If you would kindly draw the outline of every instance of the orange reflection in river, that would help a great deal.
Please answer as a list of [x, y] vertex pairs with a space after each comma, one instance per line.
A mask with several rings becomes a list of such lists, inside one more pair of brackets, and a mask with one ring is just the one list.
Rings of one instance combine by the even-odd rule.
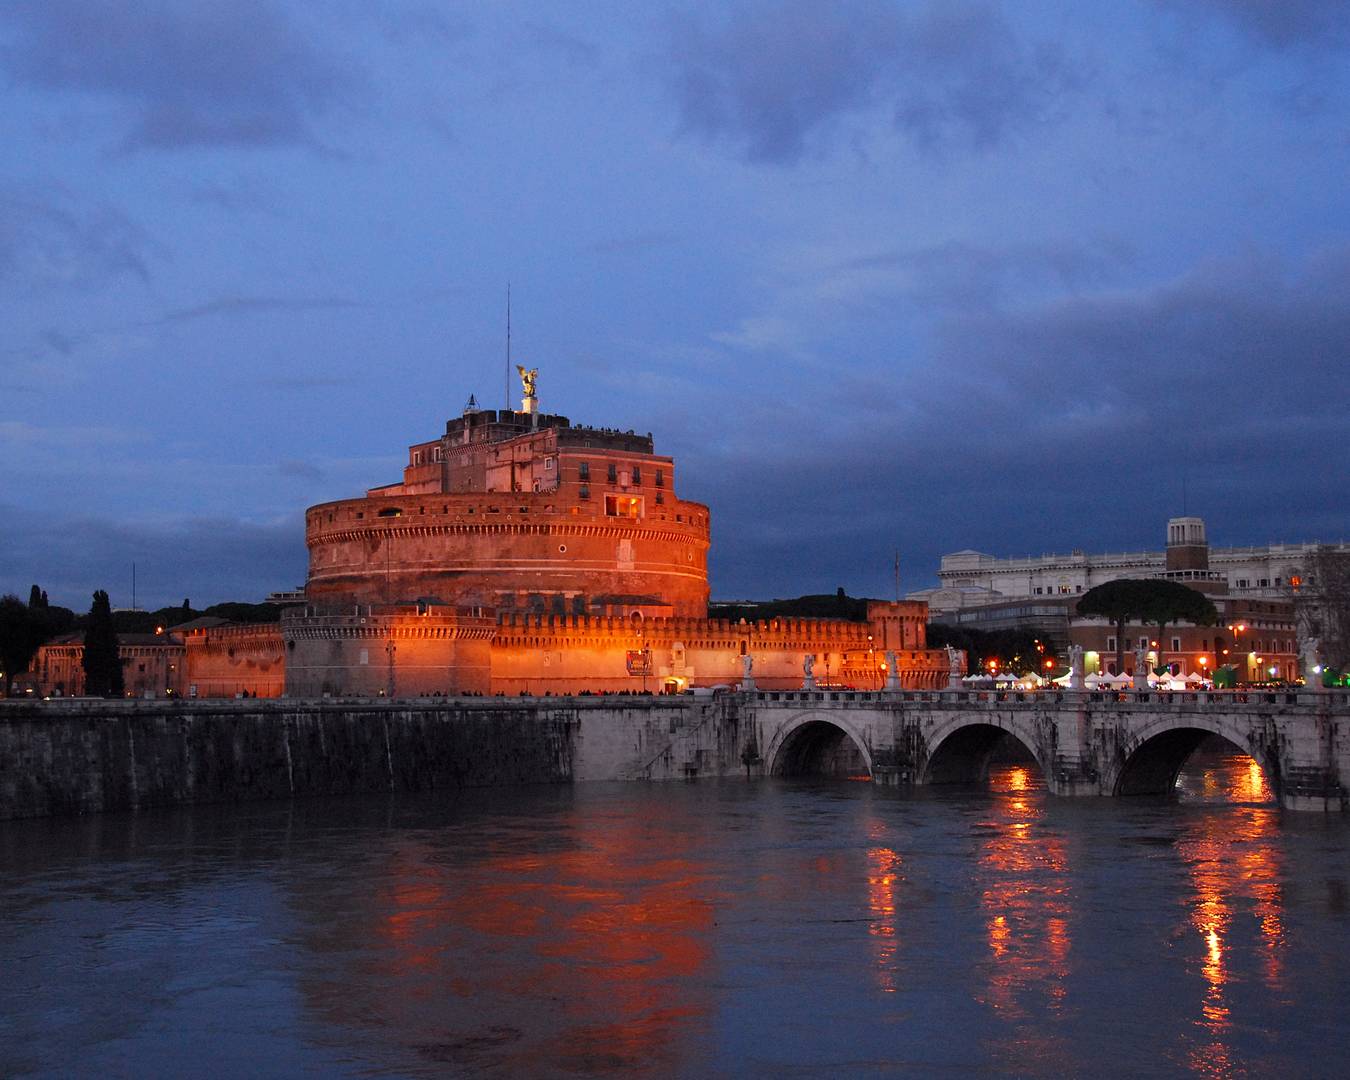
[[[714, 911], [702, 865], [686, 857], [690, 841], [656, 821], [606, 821], [571, 836], [562, 850], [481, 857], [466, 865], [443, 862], [443, 853], [423, 842], [406, 845], [372, 880], [390, 883], [369, 899], [375, 907], [379, 971], [352, 971], [349, 997], [331, 1007], [363, 1017], [375, 1014], [407, 1043], [444, 1048], [491, 1046], [489, 1062], [441, 1056], [434, 1060], [461, 1065], [512, 1067], [513, 1043], [547, 1043], [549, 1057], [564, 1069], [583, 1071], [677, 1062], [708, 1005], [693, 988], [709, 960]], [[483, 998], [497, 1003], [497, 1016], [478, 1011]], [[444, 1044], [448, 1019], [456, 1037]]]
[[[1188, 819], [1189, 827], [1176, 846], [1191, 878], [1189, 925], [1198, 937], [1198, 970], [1204, 985], [1196, 1022], [1204, 1040], [1192, 1048], [1189, 1067], [1200, 1076], [1227, 1076], [1235, 1065], [1229, 1041], [1234, 1023], [1228, 993], [1231, 976], [1230, 952], [1236, 947], [1260, 949], [1262, 980], [1271, 991], [1283, 991], [1286, 938], [1283, 920], [1282, 855], [1276, 841], [1278, 810], [1249, 806], [1223, 806]], [[1193, 760], [1182, 780], [1183, 795], [1210, 796], [1222, 802], [1250, 803], [1270, 800], [1270, 793], [1258, 764], [1242, 755], [1209, 755], [1202, 761]], [[1256, 938], [1252, 938], [1249, 914], [1255, 917]]]
[[884, 992], [893, 993], [897, 990], [895, 970], [897, 950], [896, 893], [900, 873], [901, 857], [889, 847], [879, 846], [868, 850], [868, 896], [871, 919], [869, 930], [872, 942], [877, 983]]
[[[1024, 767], [1014, 766], [990, 770], [991, 819], [979, 824], [983, 835], [978, 872], [987, 943], [985, 1003], [1009, 1020], [1020, 1021], [1045, 1009], [1053, 1015], [1063, 1008], [1072, 942], [1070, 918], [1072, 911], [1066, 846], [1063, 838], [1037, 828], [1045, 797], [1038, 774]], [[1038, 1061], [1070, 1060], [1067, 1049], [1052, 1035], [1031, 1036], [1029, 1027], [1018, 1034], [1019, 1052], [1034, 1056]]]

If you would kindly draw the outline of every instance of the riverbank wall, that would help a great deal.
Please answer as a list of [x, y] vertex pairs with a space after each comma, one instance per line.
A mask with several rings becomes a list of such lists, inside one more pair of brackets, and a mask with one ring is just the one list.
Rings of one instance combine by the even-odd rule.
[[422, 792], [497, 785], [595, 780], [657, 780], [733, 772], [740, 766], [734, 703], [722, 698], [627, 697], [539, 699], [465, 698], [412, 701], [351, 700], [121, 701], [0, 702], [0, 820], [145, 808], [166, 805], [376, 792]]

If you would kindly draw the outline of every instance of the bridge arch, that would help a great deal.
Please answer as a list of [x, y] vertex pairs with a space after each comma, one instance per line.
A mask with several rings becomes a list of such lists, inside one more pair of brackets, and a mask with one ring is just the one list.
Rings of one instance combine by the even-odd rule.
[[832, 711], [817, 710], [796, 714], [778, 726], [769, 740], [764, 756], [770, 776], [820, 776], [840, 778], [865, 775], [872, 777], [872, 755], [868, 741], [851, 721]]
[[1124, 742], [1116, 759], [1103, 779], [1103, 790], [1115, 795], [1165, 795], [1172, 791], [1186, 762], [1204, 739], [1210, 736], [1217, 736], [1232, 744], [1236, 750], [1251, 757], [1260, 769], [1268, 788], [1278, 799], [1280, 791], [1280, 773], [1277, 755], [1260, 740], [1251, 738], [1252, 725], [1214, 717], [1195, 715], [1168, 716], [1148, 724]]
[[925, 738], [926, 754], [917, 778], [919, 784], [980, 783], [987, 779], [990, 759], [999, 744], [1007, 737], [1013, 738], [1030, 757], [1048, 782], [1052, 776], [1047, 763], [1042, 758], [1035, 726], [1016, 715], [991, 714], [986, 716], [959, 715], [939, 723]]

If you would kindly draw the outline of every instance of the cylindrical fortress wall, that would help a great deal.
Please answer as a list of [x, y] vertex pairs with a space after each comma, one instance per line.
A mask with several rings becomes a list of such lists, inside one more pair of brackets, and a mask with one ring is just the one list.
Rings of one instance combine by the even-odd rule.
[[454, 606], [511, 607], [566, 602], [568, 610], [587, 611], [596, 598], [651, 597], [670, 605], [672, 615], [702, 618], [707, 606], [708, 509], [701, 504], [672, 498], [638, 518], [607, 514], [604, 499], [569, 504], [559, 492], [436, 494], [360, 498], [320, 504], [306, 511], [306, 535], [311, 565], [306, 590], [310, 599], [392, 603], [431, 597]]

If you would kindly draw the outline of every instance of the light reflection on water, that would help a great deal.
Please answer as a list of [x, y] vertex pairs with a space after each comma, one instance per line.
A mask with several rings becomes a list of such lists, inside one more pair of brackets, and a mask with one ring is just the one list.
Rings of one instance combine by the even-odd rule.
[[321, 1072], [337, 1075], [751, 1075], [945, 1072], [1005, 1075], [1318, 1074], [1348, 1046], [1338, 1004], [1347, 984], [1349, 831], [1342, 820], [1282, 814], [1245, 757], [1199, 755], [1182, 775], [1177, 800], [1054, 800], [1028, 766], [996, 767], [987, 790], [931, 790], [910, 798], [863, 784], [778, 782], [525, 789], [434, 799], [322, 801], [0, 826], [0, 909], [0, 1074], [183, 1075], [209, 1059], [218, 1074]]

